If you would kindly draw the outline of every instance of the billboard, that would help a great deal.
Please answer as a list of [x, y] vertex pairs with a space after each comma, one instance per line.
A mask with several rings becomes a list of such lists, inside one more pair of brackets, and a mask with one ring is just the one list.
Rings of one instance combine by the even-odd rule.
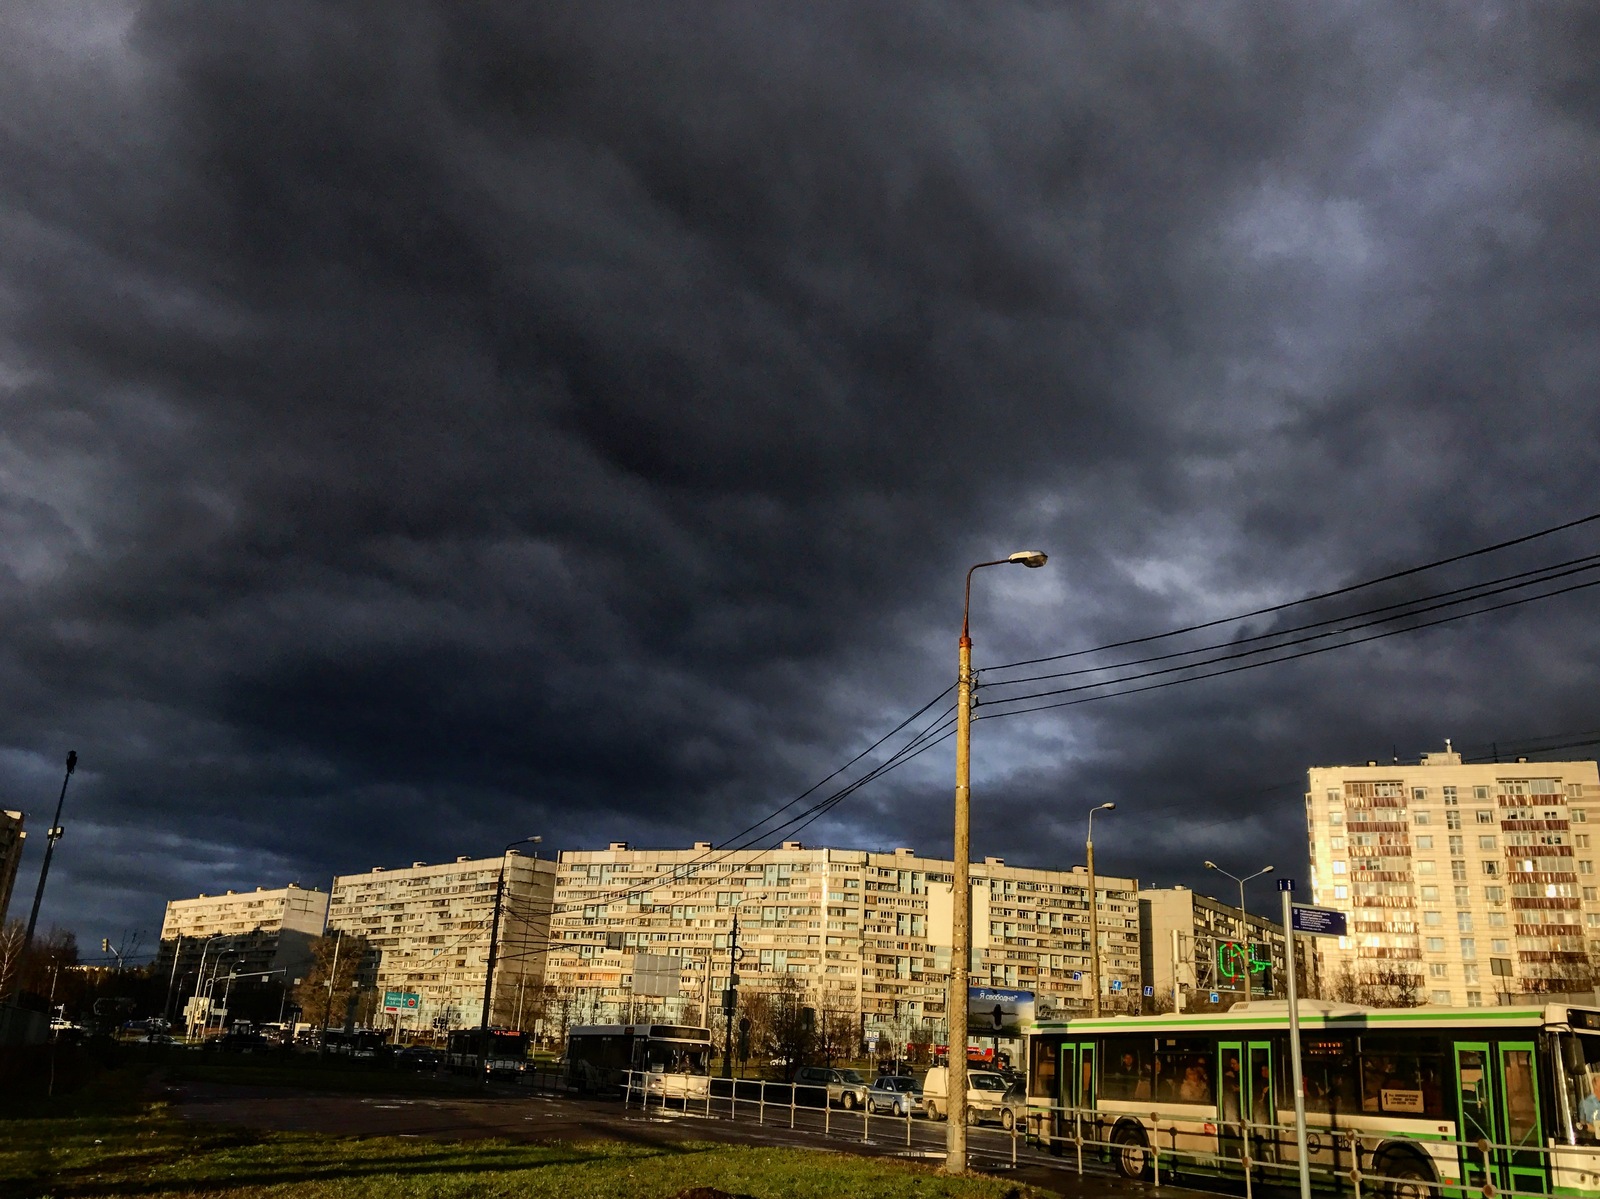
[[674, 997], [680, 995], [680, 984], [683, 962], [681, 956], [636, 953], [633, 960], [632, 981], [632, 994], [636, 996], [657, 997]]
[[1024, 1026], [1032, 1024], [1035, 1018], [1035, 994], [1030, 991], [973, 986], [968, 990], [968, 1034], [979, 1036], [1012, 1037], [1020, 1036]]
[[389, 990], [384, 993], [383, 1011], [387, 1014], [409, 1013], [417, 1011], [419, 1007], [420, 995], [416, 993]]

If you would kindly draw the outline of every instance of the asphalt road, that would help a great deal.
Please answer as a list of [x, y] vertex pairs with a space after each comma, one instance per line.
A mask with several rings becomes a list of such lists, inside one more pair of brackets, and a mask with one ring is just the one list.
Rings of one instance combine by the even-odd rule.
[[[918, 1119], [908, 1122], [880, 1116], [865, 1122], [861, 1113], [797, 1109], [790, 1129], [790, 1108], [767, 1108], [764, 1121], [758, 1123], [756, 1105], [741, 1103], [737, 1119], [730, 1119], [725, 1109], [709, 1118], [694, 1110], [625, 1107], [622, 1103], [540, 1095], [504, 1087], [480, 1094], [425, 1096], [356, 1095], [287, 1089], [191, 1083], [175, 1088], [175, 1110], [182, 1118], [255, 1128], [456, 1140], [499, 1138], [522, 1142], [609, 1139], [641, 1144], [666, 1144], [688, 1140], [710, 1140], [736, 1144], [815, 1148], [936, 1163], [943, 1162], [946, 1126]], [[1073, 1199], [1202, 1197], [1205, 1193], [1167, 1185], [1160, 1187], [1125, 1180], [1088, 1161], [1080, 1179], [1073, 1157], [1058, 1158], [1016, 1141], [1016, 1165], [1012, 1163], [1013, 1138], [997, 1129], [976, 1128], [969, 1131], [969, 1162], [975, 1170], [1023, 1181]]]

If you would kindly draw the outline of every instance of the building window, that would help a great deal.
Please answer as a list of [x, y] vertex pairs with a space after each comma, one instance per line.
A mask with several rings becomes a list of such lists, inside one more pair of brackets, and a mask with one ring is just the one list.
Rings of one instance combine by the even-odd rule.
[[1345, 838], [1337, 836], [1330, 838], [1330, 845], [1332, 850], [1343, 850], [1345, 847]]
[[1497, 849], [1497, 838], [1493, 835], [1483, 835], [1479, 837], [1479, 847], [1480, 851], [1493, 851]]
[[1475, 823], [1482, 825], [1494, 824], [1493, 812], [1486, 810], [1477, 810], [1475, 813]]
[[1431, 824], [1431, 814], [1425, 811], [1418, 811], [1413, 814], [1413, 823], [1417, 825], [1427, 825]]
[[1332, 863], [1332, 873], [1336, 875], [1342, 875], [1346, 873], [1346, 863], [1342, 861], [1336, 861]]
[[1490, 789], [1486, 786], [1474, 786], [1473, 791], [1474, 799], [1481, 800], [1487, 800], [1490, 796]]
[[1442, 914], [1438, 911], [1425, 911], [1423, 914], [1424, 920], [1424, 924], [1429, 927], [1438, 927], [1442, 925]]
[[1465, 886], [1456, 886], [1454, 889], [1454, 902], [1459, 907], [1465, 907], [1470, 903], [1469, 888]]
[[1415, 863], [1416, 872], [1419, 876], [1426, 875], [1430, 876], [1436, 874], [1436, 863], [1432, 860], [1417, 860]]
[[1476, 958], [1476, 943], [1475, 938], [1469, 937], [1462, 937], [1460, 943], [1461, 955], [1463, 959], [1470, 960]]
[[1486, 886], [1484, 889], [1484, 896], [1486, 901], [1490, 903], [1503, 903], [1505, 897], [1504, 888], [1500, 886]]
[[1593, 886], [1587, 886], [1582, 888], [1582, 897], [1585, 902], [1600, 902], [1600, 888]]
[[1451, 865], [1451, 876], [1454, 881], [1465, 881], [1467, 877], [1466, 862], [1462, 860], [1452, 860]]
[[1422, 787], [1413, 787], [1411, 792], [1412, 800], [1418, 802], [1426, 800], [1426, 788]]
[[1432, 836], [1426, 835], [1420, 835], [1415, 838], [1415, 848], [1422, 850], [1431, 850], [1434, 848]]
[[1572, 823], [1587, 823], [1586, 811], [1582, 809], [1570, 809], [1570, 819]]
[[1429, 975], [1433, 978], [1445, 978], [1447, 975], [1447, 966], [1444, 962], [1429, 963]]
[[1423, 885], [1420, 890], [1421, 898], [1425, 901], [1437, 901], [1439, 897], [1439, 888], [1435, 885]]
[[1464, 982], [1471, 984], [1475, 984], [1479, 982], [1478, 966], [1474, 963], [1469, 962], [1463, 965]]
[[1581, 798], [1582, 792], [1582, 784], [1567, 783], [1565, 787], [1566, 794], [1569, 798]]
[[1457, 788], [1454, 786], [1444, 786], [1442, 789], [1443, 801], [1446, 806], [1453, 806], [1457, 804]]
[[1334, 888], [1334, 897], [1337, 899], [1348, 899], [1348, 887], [1343, 885], [1336, 885]]
[[1482, 996], [1480, 991], [1468, 991], [1466, 995], [1467, 1003], [1467, 1007], [1482, 1007]]
[[1329, 817], [1329, 824], [1332, 826], [1343, 826], [1343, 817], [1341, 813], [1337, 812], [1330, 812]]
[[1505, 954], [1509, 953], [1509, 942], [1504, 939], [1496, 939], [1491, 941], [1491, 952], [1497, 954]]
[[1472, 923], [1472, 914], [1468, 911], [1458, 911], [1457, 918], [1458, 931], [1471, 931], [1473, 926]]
[[1449, 1005], [1451, 996], [1449, 990], [1435, 990], [1430, 993], [1430, 999], [1433, 1004], [1442, 1005]]
[[1578, 873], [1584, 875], [1593, 875], [1594, 869], [1592, 860], [1580, 860], [1578, 863]]
[[1507, 914], [1503, 911], [1493, 911], [1487, 914], [1488, 923], [1490, 927], [1505, 927], [1507, 922]]
[[1497, 861], [1485, 860], [1481, 863], [1484, 876], [1495, 877], [1499, 876], [1501, 863]]
[[1452, 856], [1458, 856], [1464, 854], [1464, 837], [1460, 836], [1452, 836], [1448, 838], [1448, 845], [1449, 851]]
[[1447, 829], [1456, 830], [1462, 827], [1461, 815], [1459, 811], [1450, 811], [1446, 813], [1446, 825]]
[[1443, 953], [1445, 948], [1443, 937], [1430, 937], [1426, 939], [1426, 947], [1429, 952]]
[[[1590, 848], [1589, 834], [1574, 834], [1574, 844], [1575, 848]], [[1559, 844], [1559, 839], [1552, 842]]]

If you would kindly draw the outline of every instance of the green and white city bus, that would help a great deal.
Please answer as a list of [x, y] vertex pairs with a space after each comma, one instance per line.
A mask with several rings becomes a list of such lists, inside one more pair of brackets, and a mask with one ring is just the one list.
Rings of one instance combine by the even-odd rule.
[[[1358, 1169], [1363, 1193], [1395, 1196], [1512, 1194], [1600, 1197], [1600, 1009], [1559, 1004], [1482, 1008], [1422, 1007], [1388, 1010], [1301, 1000], [1300, 1019], [1308, 1159], [1313, 1186], [1350, 1190]], [[1079, 1143], [1099, 1148], [1126, 1177], [1148, 1176], [1157, 1170], [1284, 1182], [1298, 1173], [1286, 1001], [1239, 1003], [1222, 1013], [1069, 1019], [1035, 1024], [1028, 1033], [1028, 1089], [1033, 1125], [1055, 1153]]]

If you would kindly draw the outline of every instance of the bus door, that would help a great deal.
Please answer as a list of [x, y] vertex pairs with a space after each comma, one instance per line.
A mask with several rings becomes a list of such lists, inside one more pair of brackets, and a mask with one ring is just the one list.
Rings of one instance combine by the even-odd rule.
[[[1095, 1064], [1096, 1048], [1093, 1042], [1064, 1042], [1060, 1048], [1060, 1102], [1070, 1108], [1081, 1110], [1084, 1114], [1084, 1121], [1081, 1127], [1086, 1140], [1101, 1140], [1093, 1114], [1096, 1102]], [[1068, 1138], [1072, 1136], [1073, 1122], [1070, 1116], [1061, 1120], [1058, 1125], [1061, 1135]]]
[[1457, 1138], [1464, 1143], [1459, 1149], [1463, 1183], [1467, 1187], [1481, 1192], [1489, 1178], [1494, 1154], [1487, 1155], [1475, 1144], [1480, 1141], [1497, 1142], [1495, 1098], [1491, 1083], [1489, 1046], [1485, 1043], [1460, 1042], [1455, 1045], [1455, 1066], [1459, 1113]]
[[1242, 1084], [1246, 1118], [1253, 1146], [1251, 1157], [1264, 1160], [1277, 1160], [1277, 1130], [1273, 1127], [1277, 1120], [1277, 1110], [1275, 1102], [1273, 1066], [1270, 1041], [1252, 1041], [1246, 1045], [1245, 1066]]
[[1244, 1043], [1223, 1041], [1218, 1043], [1213, 1075], [1217, 1079], [1216, 1100], [1218, 1107], [1218, 1148], [1221, 1156], [1236, 1159], [1243, 1157], [1243, 1108], [1241, 1082], [1244, 1075]]
[[1501, 1135], [1494, 1139], [1510, 1148], [1498, 1152], [1501, 1175], [1496, 1184], [1502, 1189], [1548, 1194], [1545, 1154], [1540, 1153], [1542, 1125], [1534, 1043], [1530, 1042], [1500, 1042], [1497, 1047], [1500, 1087]]

